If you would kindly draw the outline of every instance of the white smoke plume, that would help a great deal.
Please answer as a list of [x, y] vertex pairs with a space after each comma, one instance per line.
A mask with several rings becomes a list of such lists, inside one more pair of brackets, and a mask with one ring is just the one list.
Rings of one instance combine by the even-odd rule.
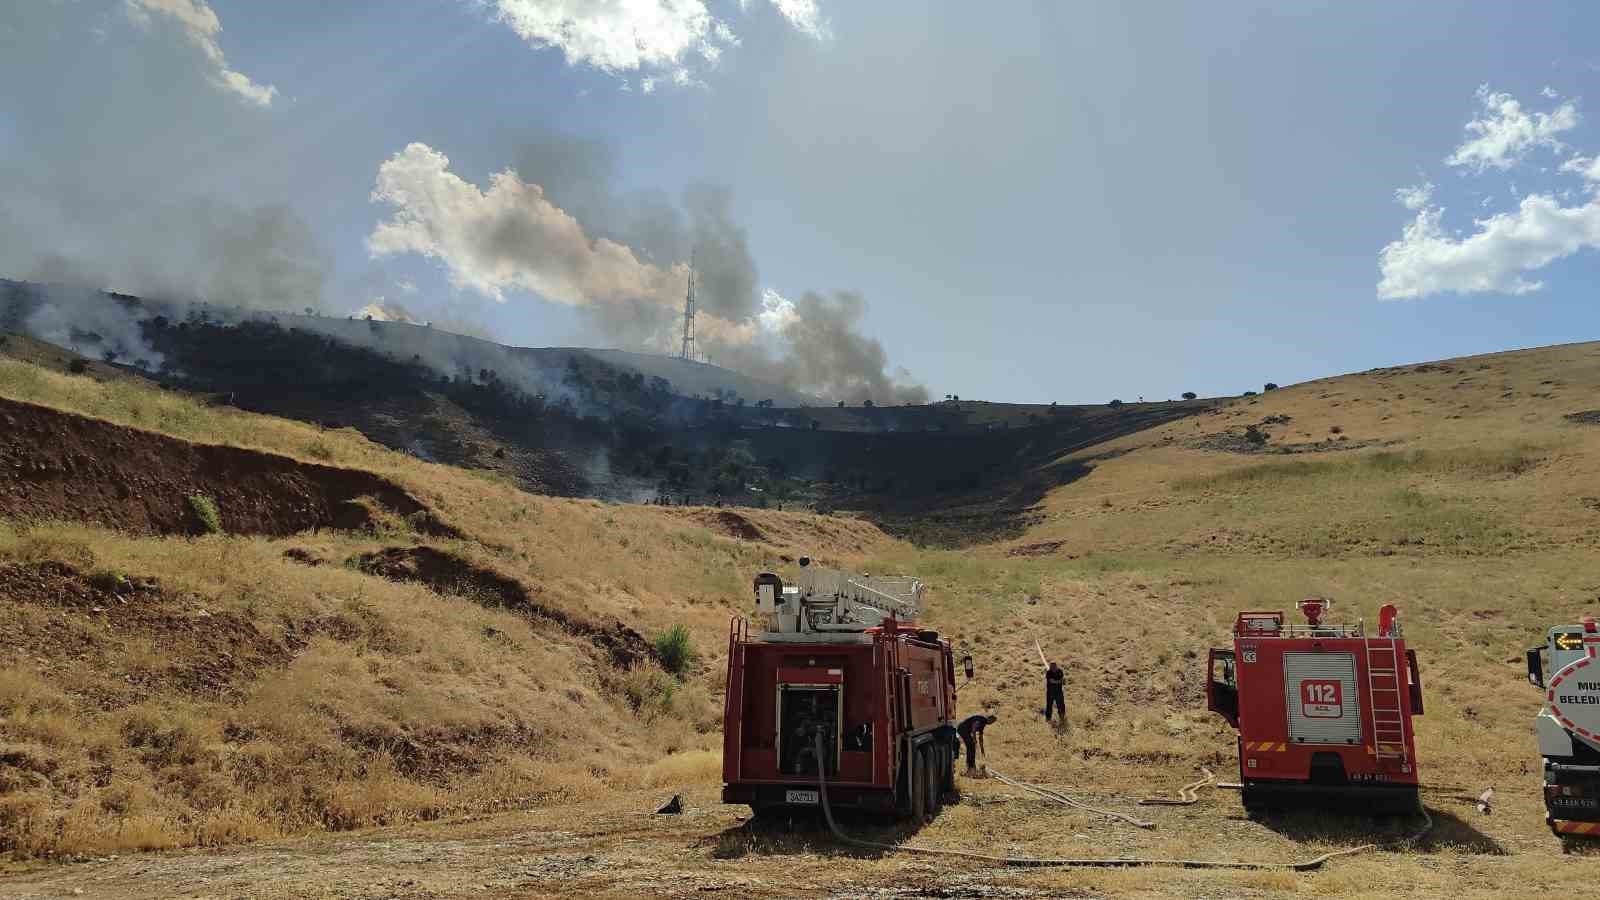
[[[221, 24], [212, 8], [198, 0], [0, 3], [0, 83], [16, 87], [0, 94], [0, 275], [43, 281], [93, 285], [143, 296], [186, 297], [267, 309], [296, 310], [319, 306], [332, 260], [303, 220], [273, 199], [281, 192], [239, 160], [250, 158], [247, 149], [272, 144], [273, 92], [228, 67], [220, 49]], [[89, 59], [94, 65], [63, 65], [62, 60]]]
[[759, 279], [743, 228], [733, 220], [728, 192], [712, 187], [694, 187], [678, 205], [658, 196], [621, 197], [612, 190], [611, 153], [601, 144], [555, 137], [533, 143], [521, 153], [517, 166], [492, 175], [486, 190], [452, 172], [446, 155], [415, 142], [380, 165], [372, 200], [388, 207], [391, 215], [373, 229], [367, 244], [375, 257], [415, 253], [441, 262], [455, 285], [504, 302], [508, 292], [523, 291], [581, 308], [607, 337], [630, 349], [669, 350], [678, 331], [692, 255], [697, 281], [696, 338], [716, 363], [792, 388], [854, 402], [868, 398], [878, 403], [924, 402], [928, 393], [900, 369], [890, 374], [883, 345], [858, 333], [866, 302], [858, 293], [805, 294], [796, 302], [758, 292]]

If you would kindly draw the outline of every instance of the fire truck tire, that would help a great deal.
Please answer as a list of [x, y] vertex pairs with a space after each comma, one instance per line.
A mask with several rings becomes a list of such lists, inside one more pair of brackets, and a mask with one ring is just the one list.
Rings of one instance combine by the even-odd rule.
[[1240, 793], [1241, 802], [1247, 817], [1251, 819], [1259, 819], [1267, 813], [1267, 806], [1256, 790], [1252, 789], [1247, 783], [1243, 783]]
[[923, 753], [919, 750], [913, 750], [909, 756], [908, 765], [908, 781], [910, 804], [910, 816], [915, 821], [923, 821], [925, 807], [926, 779], [924, 772]]
[[938, 745], [939, 770], [941, 774], [941, 790], [943, 794], [951, 794], [957, 791], [955, 769], [957, 756], [953, 747], [949, 744]]
[[941, 800], [940, 777], [936, 761], [941, 749], [936, 745], [930, 745], [925, 752], [925, 775], [927, 786], [925, 790], [924, 820], [930, 821], [936, 817], [941, 806]]

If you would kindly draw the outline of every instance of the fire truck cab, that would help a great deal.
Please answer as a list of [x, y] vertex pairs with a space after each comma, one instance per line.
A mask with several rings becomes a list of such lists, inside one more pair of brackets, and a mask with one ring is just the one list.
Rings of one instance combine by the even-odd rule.
[[1383, 606], [1376, 635], [1366, 635], [1363, 624], [1337, 625], [1321, 621], [1329, 601], [1312, 597], [1299, 603], [1308, 620], [1304, 626], [1285, 622], [1283, 612], [1239, 612], [1233, 631], [1234, 647], [1210, 651], [1207, 684], [1208, 707], [1236, 729], [1242, 799], [1247, 809], [1354, 806], [1366, 812], [1404, 813], [1418, 809], [1418, 778], [1411, 717], [1423, 714], [1420, 674], [1414, 652], [1406, 649], [1395, 607]]

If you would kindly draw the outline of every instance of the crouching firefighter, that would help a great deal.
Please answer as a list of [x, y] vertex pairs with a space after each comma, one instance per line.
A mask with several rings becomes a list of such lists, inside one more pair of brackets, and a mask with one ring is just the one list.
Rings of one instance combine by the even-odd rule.
[[997, 721], [997, 716], [978, 714], [966, 718], [957, 725], [956, 732], [964, 744], [966, 753], [966, 774], [970, 775], [975, 772], [976, 752], [982, 751], [986, 756], [983, 740], [984, 731], [987, 726]]

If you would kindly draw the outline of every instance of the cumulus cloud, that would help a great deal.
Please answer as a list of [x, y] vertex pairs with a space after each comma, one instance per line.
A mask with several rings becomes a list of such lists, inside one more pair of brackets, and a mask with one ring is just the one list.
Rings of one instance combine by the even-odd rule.
[[1600, 186], [1600, 157], [1585, 157], [1575, 156], [1562, 163], [1560, 171], [1578, 174], [1593, 187]]
[[379, 297], [357, 310], [355, 314], [356, 318], [369, 319], [375, 321], [388, 321], [415, 324], [426, 324], [423, 320], [414, 315], [411, 311], [401, 304]]
[[773, 4], [784, 18], [798, 30], [812, 37], [820, 39], [827, 37], [827, 26], [821, 15], [817, 0], [772, 0]]
[[880, 403], [926, 399], [926, 391], [900, 370], [890, 375], [883, 345], [859, 333], [866, 300], [851, 292], [807, 293], [795, 302], [772, 290], [761, 291], [743, 228], [733, 221], [728, 192], [711, 186], [691, 189], [679, 207], [658, 197], [624, 198], [610, 190], [610, 150], [595, 142], [559, 138], [530, 144], [518, 166], [492, 175], [485, 190], [452, 172], [447, 156], [418, 142], [380, 164], [372, 200], [390, 209], [367, 238], [374, 257], [415, 253], [442, 263], [455, 286], [504, 302], [518, 290], [580, 308], [607, 338], [632, 349], [673, 350], [693, 256], [697, 292], [696, 339], [716, 363], [800, 390], [854, 401], [868, 396]]
[[153, 14], [168, 18], [179, 26], [192, 46], [199, 49], [209, 64], [211, 80], [220, 88], [259, 106], [269, 106], [278, 92], [274, 86], [258, 84], [244, 74], [229, 68], [216, 38], [221, 31], [220, 18], [203, 0], [125, 0], [128, 16], [138, 25], [149, 27]]
[[[691, 73], [691, 64], [716, 65], [725, 49], [740, 45], [740, 38], [728, 22], [713, 15], [703, 0], [492, 0], [496, 18], [535, 48], [559, 50], [570, 64], [590, 66], [615, 75], [643, 73], [638, 86], [645, 93], [653, 93], [663, 84], [663, 77], [680, 87], [701, 84]], [[779, 12], [796, 30], [819, 39], [827, 36], [827, 26], [815, 0], [771, 0]], [[163, 2], [185, 2], [189, 0], [159, 0]], [[741, 13], [749, 5], [741, 0]]]
[[692, 53], [704, 57], [727, 30], [713, 17], [701, 0], [496, 0], [497, 18], [534, 46], [559, 49], [570, 63], [590, 65], [608, 72], [631, 72], [643, 69], [679, 67]]
[[1567, 101], [1550, 112], [1527, 113], [1518, 100], [1506, 93], [1491, 92], [1486, 84], [1478, 88], [1476, 96], [1483, 109], [1480, 117], [1472, 120], [1464, 127], [1470, 136], [1445, 160], [1448, 165], [1467, 168], [1480, 173], [1490, 168], [1508, 170], [1537, 146], [1559, 151], [1563, 146], [1556, 136], [1577, 126], [1580, 118], [1575, 103]]
[[640, 261], [629, 247], [604, 238], [591, 240], [577, 220], [547, 200], [540, 185], [526, 183], [511, 169], [493, 175], [487, 192], [449, 171], [449, 158], [425, 144], [413, 143], [380, 165], [372, 200], [392, 207], [392, 218], [378, 224], [367, 240], [374, 256], [414, 253], [446, 263], [454, 285], [469, 288], [502, 301], [506, 289], [524, 289], [556, 302], [572, 304], [648, 299], [660, 304], [676, 304], [686, 285], [686, 274]]
[[1395, 191], [1396, 200], [1408, 209], [1417, 210], [1426, 207], [1431, 199], [1435, 186], [1430, 182], [1424, 182], [1423, 184], [1400, 188]]
[[1413, 299], [1440, 293], [1496, 292], [1520, 295], [1541, 289], [1543, 283], [1523, 276], [1585, 249], [1600, 247], [1600, 201], [1565, 208], [1552, 195], [1534, 194], [1523, 198], [1518, 209], [1476, 221], [1476, 233], [1464, 238], [1452, 237], [1441, 228], [1442, 208], [1422, 208], [1400, 237], [1380, 251], [1380, 299]]

